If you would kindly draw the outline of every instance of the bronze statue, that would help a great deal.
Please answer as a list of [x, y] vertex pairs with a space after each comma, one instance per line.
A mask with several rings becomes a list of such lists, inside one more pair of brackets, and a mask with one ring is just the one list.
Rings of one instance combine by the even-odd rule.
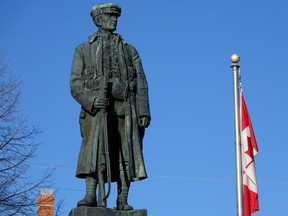
[[[98, 28], [98, 31], [89, 37], [88, 41], [76, 47], [73, 60], [70, 83], [71, 93], [75, 100], [81, 105], [80, 120], [80, 125], [82, 140], [77, 166], [76, 177], [86, 179], [86, 196], [76, 204], [78, 206], [107, 207], [107, 198], [109, 195], [111, 182], [117, 182], [118, 194], [116, 204], [118, 210], [131, 210], [134, 208], [127, 203], [130, 182], [147, 178], [142, 152], [142, 142], [145, 128], [148, 127], [151, 119], [150, 115], [148, 95], [148, 86], [139, 55], [136, 49], [125, 41], [119, 34], [114, 33], [117, 26], [117, 19], [121, 14], [121, 8], [115, 4], [110, 3], [108, 4], [100, 4], [93, 7], [90, 14], [95, 24]], [[98, 200], [96, 200], [96, 189], [98, 185]], [[107, 192], [105, 190], [105, 183], [108, 183], [108, 187]]]

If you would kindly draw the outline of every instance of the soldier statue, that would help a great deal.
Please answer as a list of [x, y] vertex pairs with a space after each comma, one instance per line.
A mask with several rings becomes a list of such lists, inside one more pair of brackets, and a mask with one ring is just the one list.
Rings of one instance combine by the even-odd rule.
[[[70, 81], [71, 93], [74, 98], [81, 106], [81, 110], [79, 120], [82, 139], [77, 166], [76, 177], [86, 179], [86, 194], [84, 198], [77, 203], [77, 206], [107, 207], [107, 198], [110, 192], [111, 182], [117, 182], [117, 197], [116, 206], [117, 210], [133, 210], [133, 207], [128, 204], [128, 194], [131, 182], [147, 178], [142, 151], [142, 142], [145, 128], [149, 126], [151, 118], [150, 114], [148, 94], [148, 86], [139, 55], [136, 49], [125, 41], [119, 34], [114, 33], [117, 26], [117, 20], [121, 13], [121, 9], [118, 5], [111, 3], [106, 4], [99, 4], [93, 7], [90, 14], [94, 22], [98, 29], [98, 31], [89, 37], [88, 41], [76, 47], [73, 59], [72, 69]], [[95, 192], [98, 191], [98, 200]]]

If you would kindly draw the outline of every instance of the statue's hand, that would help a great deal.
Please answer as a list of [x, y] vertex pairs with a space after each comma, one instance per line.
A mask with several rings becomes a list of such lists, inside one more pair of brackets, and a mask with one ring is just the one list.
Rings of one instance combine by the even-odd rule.
[[97, 98], [94, 100], [93, 107], [96, 109], [102, 109], [106, 108], [107, 104], [107, 100], [105, 99]]
[[138, 120], [138, 126], [139, 126], [147, 128], [148, 127], [150, 123], [150, 119], [148, 117], [144, 116], [143, 117], [139, 117]]

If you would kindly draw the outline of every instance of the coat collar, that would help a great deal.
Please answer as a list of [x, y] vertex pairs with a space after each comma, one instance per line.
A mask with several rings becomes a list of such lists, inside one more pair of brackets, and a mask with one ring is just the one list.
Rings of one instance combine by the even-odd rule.
[[[96, 41], [100, 34], [101, 36], [101, 33], [97, 32], [93, 34], [88, 37], [88, 42], [91, 44]], [[118, 34], [114, 34], [114, 35], [119, 37], [119, 41], [120, 39], [125, 45], [126, 43], [126, 41], [121, 37], [122, 36]]]

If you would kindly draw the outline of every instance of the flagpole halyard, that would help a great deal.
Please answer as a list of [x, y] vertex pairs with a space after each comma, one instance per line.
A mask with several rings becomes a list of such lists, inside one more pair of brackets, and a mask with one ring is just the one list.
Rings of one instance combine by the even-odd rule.
[[237, 206], [237, 216], [243, 216], [243, 198], [242, 167], [242, 159], [241, 142], [241, 138], [240, 117], [240, 104], [239, 83], [239, 71], [240, 65], [237, 64], [240, 60], [240, 59], [239, 55], [235, 54], [233, 54], [230, 58], [232, 62], [231, 67], [233, 71], [233, 75], [234, 105], [234, 123], [235, 143], [236, 165], [236, 184]]

